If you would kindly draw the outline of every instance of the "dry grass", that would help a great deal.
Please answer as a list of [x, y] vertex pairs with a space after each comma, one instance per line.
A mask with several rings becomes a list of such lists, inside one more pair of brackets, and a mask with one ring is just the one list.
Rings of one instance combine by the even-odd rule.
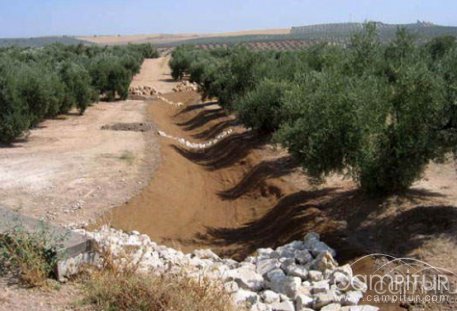
[[85, 302], [93, 305], [98, 310], [126, 311], [130, 310], [147, 311], [165, 311], [174, 310], [197, 311], [230, 311], [235, 310], [231, 303], [229, 295], [224, 292], [220, 287], [216, 286], [208, 281], [197, 281], [188, 277], [182, 276], [149, 276], [140, 274], [118, 273], [104, 271], [92, 275], [85, 285]]
[[99, 248], [98, 251], [101, 255], [101, 266], [99, 270], [88, 269], [87, 277], [83, 282], [85, 297], [83, 303], [92, 305], [96, 310], [127, 311], [133, 310], [140, 311], [168, 311], [172, 310], [181, 311], [234, 311], [230, 295], [224, 291], [222, 285], [202, 279], [198, 280], [189, 277], [184, 274], [169, 274], [157, 276], [138, 273], [140, 260], [133, 260], [131, 256], [137, 249], [126, 250], [123, 254], [115, 256], [106, 248]]

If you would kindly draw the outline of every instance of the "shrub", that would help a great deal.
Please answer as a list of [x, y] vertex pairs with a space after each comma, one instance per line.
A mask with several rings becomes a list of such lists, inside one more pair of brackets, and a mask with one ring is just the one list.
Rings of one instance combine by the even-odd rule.
[[250, 91], [236, 102], [234, 107], [237, 112], [240, 119], [247, 126], [263, 132], [270, 133], [278, 129], [282, 121], [281, 112], [283, 97], [289, 85], [285, 82], [269, 80], [264, 80], [257, 85], [254, 89]]
[[17, 228], [0, 236], [0, 272], [11, 271], [17, 275], [22, 283], [27, 286], [34, 287], [43, 285], [46, 281], [53, 273], [58, 260], [56, 246], [50, 246], [50, 240], [55, 241], [56, 238], [52, 236], [46, 228], [42, 227], [39, 231], [32, 233], [28, 232], [21, 228]]
[[14, 69], [10, 65], [2, 64], [0, 68], [0, 142], [6, 143], [10, 143], [17, 137], [21, 135], [24, 131], [30, 127], [31, 123], [29, 116], [27, 103], [22, 99], [18, 91], [18, 86], [17, 88], [18, 81], [13, 72]]
[[114, 100], [118, 94], [122, 100], [128, 97], [128, 89], [132, 75], [121, 63], [121, 59], [115, 56], [101, 55], [94, 59], [90, 69], [90, 74], [92, 78], [93, 84], [100, 94], [106, 95], [108, 100]]
[[174, 53], [177, 76], [189, 73], [191, 80], [198, 83], [205, 96], [217, 97], [222, 107], [235, 111], [245, 125], [268, 133], [275, 132], [274, 139], [285, 146], [299, 161], [310, 176], [322, 179], [330, 173], [338, 172], [350, 175], [367, 191], [373, 193], [382, 193], [405, 190], [420, 176], [429, 161], [440, 159], [449, 151], [457, 152], [457, 50], [454, 38], [438, 38], [422, 46], [418, 45], [415, 37], [403, 29], [399, 29], [394, 40], [387, 44], [382, 44], [374, 23], [368, 23], [364, 30], [353, 36], [350, 44], [346, 47], [321, 44], [299, 52], [253, 52], [238, 48], [219, 50], [215, 53], [186, 48], [181, 48]]
[[78, 64], [67, 62], [62, 65], [60, 72], [61, 79], [64, 84], [65, 104], [61, 107], [60, 112], [67, 112], [74, 106], [76, 106], [81, 114], [83, 114], [89, 104], [93, 99], [93, 90], [91, 86], [91, 79], [88, 71]]
[[182, 79], [189, 69], [192, 62], [193, 57], [197, 51], [195, 49], [189, 46], [182, 46], [175, 49], [172, 54], [172, 57], [169, 64], [172, 72], [171, 73], [173, 79], [178, 80]]
[[47, 117], [52, 117], [60, 113], [66, 113], [75, 106], [82, 115], [92, 100], [97, 101], [100, 94], [106, 95], [109, 100], [114, 100], [118, 95], [122, 100], [128, 97], [128, 89], [132, 76], [139, 71], [141, 63], [145, 57], [156, 57], [159, 53], [149, 45], [132, 45], [121, 47], [103, 47], [79, 45], [75, 46], [66, 46], [59, 44], [53, 44], [44, 48], [12, 48], [0, 49], [0, 143], [11, 143], [27, 129], [36, 125]]
[[290, 121], [283, 126], [276, 135], [277, 140], [287, 146], [293, 155], [298, 158], [305, 170], [313, 177], [320, 178], [334, 172], [348, 172], [361, 184], [362, 188], [372, 193], [381, 193], [405, 190], [418, 178], [428, 162], [444, 154], [447, 150], [440, 144], [439, 133], [436, 128], [440, 121], [444, 95], [441, 80], [423, 65], [416, 65], [402, 69], [394, 86], [389, 86], [386, 79], [373, 76], [349, 77], [333, 72], [325, 72], [309, 76], [300, 87], [291, 92], [285, 99], [284, 114]]

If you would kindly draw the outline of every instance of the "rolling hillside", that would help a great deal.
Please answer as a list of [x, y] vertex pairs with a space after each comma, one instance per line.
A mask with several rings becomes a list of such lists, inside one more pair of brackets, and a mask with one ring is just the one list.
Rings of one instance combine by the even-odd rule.
[[[359, 31], [363, 28], [364, 23], [336, 23], [334, 24], [324, 24], [305, 26], [292, 27], [289, 34], [274, 34], [252, 35], [233, 36], [229, 37], [219, 36], [200, 38], [196, 38], [157, 45], [160, 47], [171, 47], [184, 44], [195, 45], [206, 49], [223, 46], [242, 45], [256, 49], [260, 47], [263, 49], [286, 50], [305, 47], [320, 42], [329, 42], [335, 44], [347, 44], [353, 34]], [[415, 35], [419, 43], [434, 37], [446, 35], [457, 36], [457, 27], [451, 26], [441, 26], [430, 23], [417, 21], [417, 23], [407, 24], [388, 24], [376, 22], [377, 28], [381, 38], [385, 43], [393, 38], [398, 28], [402, 27], [407, 29]]]
[[0, 38], [0, 47], [14, 46], [25, 47], [40, 47], [54, 43], [59, 43], [67, 45], [73, 45], [82, 43], [85, 44], [90, 44], [89, 42], [78, 39], [68, 36], [52, 36], [48, 37], [44, 37], [24, 38]]

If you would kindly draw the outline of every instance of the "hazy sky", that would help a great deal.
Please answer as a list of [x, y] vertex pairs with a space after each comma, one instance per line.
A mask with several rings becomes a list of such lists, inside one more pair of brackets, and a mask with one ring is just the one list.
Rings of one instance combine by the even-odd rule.
[[42, 0], [0, 0], [0, 37], [24, 37], [54, 35], [132, 34], [157, 33], [204, 32], [217, 32], [269, 28], [287, 28], [291, 26], [315, 24], [320, 23], [373, 20], [391, 23], [406, 23], [424, 20], [446, 25], [457, 25], [457, 0], [313, 0], [229, 0], [225, 1], [211, 0]]

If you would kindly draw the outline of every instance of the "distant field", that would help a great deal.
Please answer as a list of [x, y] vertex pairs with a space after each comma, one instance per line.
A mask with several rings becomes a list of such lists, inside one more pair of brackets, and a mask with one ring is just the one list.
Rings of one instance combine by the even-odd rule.
[[[57, 42], [65, 44], [78, 44], [119, 45], [141, 43], [151, 43], [162, 49], [167, 49], [184, 44], [193, 45], [206, 49], [239, 45], [243, 45], [251, 49], [262, 50], [285, 50], [298, 49], [321, 42], [329, 42], [335, 44], [347, 44], [353, 34], [363, 28], [363, 23], [335, 23], [293, 27], [289, 29], [275, 29], [253, 30], [212, 34], [206, 33], [160, 34], [118, 35], [101, 35], [74, 37], [65, 36], [61, 37], [53, 37], [6, 39], [0, 39], [0, 47], [12, 45], [37, 47]], [[434, 37], [446, 35], [457, 36], [457, 26], [442, 26], [424, 22], [420, 22], [408, 24], [385, 24], [377, 21], [377, 26], [381, 39], [387, 43], [393, 38], [398, 27], [404, 27], [416, 36], [418, 42], [424, 42]]]
[[74, 45], [82, 43], [85, 44], [89, 44], [89, 42], [75, 38], [76, 37], [64, 36], [60, 37], [54, 36], [48, 37], [24, 38], [3, 38], [5, 39], [0, 38], [0, 47], [12, 46], [27, 47], [41, 47], [49, 44], [56, 43], [61, 43], [67, 45]]
[[239, 36], [271, 35], [283, 35], [291, 33], [289, 28], [287, 29], [277, 29], [255, 30], [251, 30], [234, 32], [207, 34], [188, 33], [186, 34], [150, 34], [118, 36], [97, 36], [99, 35], [78, 37], [78, 39], [96, 44], [107, 45], [137, 43], [151, 43], [161, 45], [173, 44], [175, 42], [180, 42], [188, 40], [202, 40], [214, 38], [241, 37]]
[[[348, 44], [352, 35], [363, 28], [363, 23], [340, 23], [338, 24], [324, 24], [296, 27], [292, 27], [290, 32], [270, 32], [266, 31], [262, 33], [243, 33], [238, 35], [226, 36], [218, 36], [190, 38], [186, 40], [158, 44], [158, 47], [171, 47], [184, 44], [193, 45], [206, 49], [218, 47], [223, 47], [237, 45], [241, 45], [258, 50], [272, 49], [275, 50], [284, 50], [297, 49], [321, 42], [327, 42], [335, 44]], [[410, 24], [386, 24], [377, 22], [377, 28], [382, 41], [387, 42], [394, 38], [396, 32], [399, 27], [405, 28], [416, 36], [417, 42], [424, 42], [434, 37], [446, 35], [457, 36], [457, 27], [451, 26], [442, 26], [429, 23], [421, 22]]]

